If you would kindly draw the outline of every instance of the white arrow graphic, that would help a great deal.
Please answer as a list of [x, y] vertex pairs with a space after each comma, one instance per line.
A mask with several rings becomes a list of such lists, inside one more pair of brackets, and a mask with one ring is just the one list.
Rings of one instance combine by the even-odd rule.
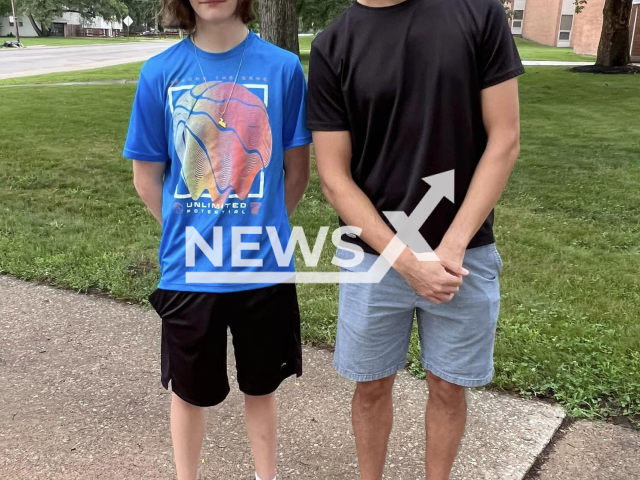
[[[432, 249], [419, 232], [419, 230], [440, 202], [444, 197], [454, 203], [455, 181], [455, 171], [451, 170], [446, 172], [423, 178], [431, 187], [409, 217], [403, 212], [383, 212], [398, 232], [368, 272], [364, 273], [349, 273], [341, 278], [341, 282], [362, 283], [379, 283], [408, 245], [420, 261], [440, 261]], [[425, 252], [420, 254], [414, 252]]]
[[432, 252], [433, 250], [421, 234], [419, 230], [427, 220], [444, 196], [454, 203], [454, 169], [443, 173], [421, 179], [431, 186], [429, 190], [412, 212], [408, 217], [405, 212], [382, 212], [397, 231], [397, 236], [414, 252]]

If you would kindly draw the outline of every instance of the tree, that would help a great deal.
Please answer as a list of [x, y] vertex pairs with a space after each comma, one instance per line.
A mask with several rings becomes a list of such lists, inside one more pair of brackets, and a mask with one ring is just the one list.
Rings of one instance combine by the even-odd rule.
[[[9, 0], [0, 0], [0, 17], [11, 15], [12, 13], [11, 1]], [[2, 25], [0, 25], [0, 35], [4, 35], [5, 34], [2, 30]]]
[[[606, 0], [603, 12], [603, 25], [597, 54], [596, 65], [596, 69], [623, 67], [630, 63], [630, 43], [629, 30], [633, 0]], [[576, 14], [580, 14], [588, 4], [588, 0], [574, 0]], [[590, 71], [593, 69], [589, 68], [575, 68], [574, 71]]]
[[161, 28], [161, 20], [162, 0], [123, 0], [128, 9], [128, 14], [134, 21], [135, 26], [145, 29], [152, 29], [157, 33]]
[[352, 3], [352, 0], [297, 0], [298, 14], [301, 28], [306, 31], [311, 31], [315, 32], [323, 29], [327, 26]]
[[259, 0], [260, 34], [263, 39], [299, 55], [298, 24], [296, 0]]
[[615, 67], [624, 66], [630, 63], [630, 41], [629, 30], [632, 7], [632, 0], [606, 0], [603, 12], [603, 27], [597, 54], [597, 58], [596, 65], [602, 67]]
[[19, 5], [17, 6], [19, 13], [26, 14], [38, 36], [48, 36], [48, 30], [54, 18], [62, 16], [65, 12], [72, 12], [79, 13], [83, 18], [88, 19], [100, 16], [106, 20], [119, 19], [123, 18], [128, 12], [127, 6], [120, 0], [20, 0]]
[[20, 13], [26, 14], [38, 36], [48, 36], [48, 28], [54, 18], [60, 16], [65, 12], [65, 6], [55, 0], [21, 0], [17, 7]]
[[3, 16], [10, 15], [12, 12], [11, 0], [0, 0], [0, 16]]

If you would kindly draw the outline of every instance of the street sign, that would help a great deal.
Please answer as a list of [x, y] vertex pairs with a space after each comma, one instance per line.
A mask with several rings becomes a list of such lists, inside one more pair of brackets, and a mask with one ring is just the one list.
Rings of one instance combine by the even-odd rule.
[[130, 26], [133, 22], [133, 21], [130, 16], [127, 16], [124, 20], [123, 18], [123, 22], [127, 27], [127, 42], [129, 39], [130, 34], [129, 31]]
[[15, 23], [14, 20], [14, 16], [10, 15], [12, 16], [9, 16], [9, 22], [11, 23]]

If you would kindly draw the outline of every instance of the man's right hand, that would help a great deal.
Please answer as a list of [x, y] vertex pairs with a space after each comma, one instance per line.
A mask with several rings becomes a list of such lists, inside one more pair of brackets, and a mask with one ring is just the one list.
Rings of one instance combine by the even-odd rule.
[[447, 303], [451, 301], [462, 285], [464, 276], [468, 275], [468, 272], [461, 267], [459, 271], [449, 273], [439, 261], [420, 261], [409, 248], [406, 248], [396, 262], [394, 267], [407, 281], [412, 288], [421, 296], [435, 304]]

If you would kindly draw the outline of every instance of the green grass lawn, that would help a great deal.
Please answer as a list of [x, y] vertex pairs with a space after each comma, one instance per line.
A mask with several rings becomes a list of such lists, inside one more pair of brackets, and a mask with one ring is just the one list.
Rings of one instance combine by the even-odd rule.
[[309, 51], [311, 48], [311, 44], [312, 42], [315, 38], [315, 36], [300, 36], [299, 39], [300, 49], [302, 52]]
[[77, 82], [117, 80], [137, 80], [142, 66], [144, 62], [137, 62], [101, 68], [48, 74], [33, 76], [13, 78], [0, 80], [0, 85], [19, 85], [35, 83], [41, 84], [54, 83]]
[[[496, 377], [493, 387], [530, 395], [555, 398], [576, 417], [640, 415], [640, 159], [640, 104], [628, 101], [640, 93], [639, 79], [629, 76], [575, 75], [561, 68], [529, 68], [521, 82], [523, 147], [521, 159], [497, 212], [496, 234], [506, 265], [502, 279], [503, 305], [496, 348]], [[0, 117], [15, 119], [5, 123], [0, 142], [0, 272], [79, 291], [104, 291], [117, 298], [143, 303], [158, 279], [156, 258], [160, 229], [137, 198], [131, 182], [131, 164], [120, 157], [135, 85], [13, 88], [1, 92]], [[305, 341], [329, 346], [334, 340], [337, 305], [337, 285], [303, 285], [299, 286]], [[322, 225], [336, 225], [336, 216], [324, 200], [316, 174], [292, 223], [303, 226], [309, 236]], [[320, 267], [329, 268], [332, 248], [326, 247]], [[410, 357], [412, 372], [418, 374], [415, 341]]]
[[[21, 37], [21, 43], [27, 47], [34, 46], [72, 46], [83, 45], [104, 44], [129, 42], [152, 41], [156, 39], [133, 36], [128, 39], [125, 37], [44, 37]], [[2, 43], [6, 40], [15, 41], [15, 38], [0, 37]], [[174, 37], [168, 37], [167, 40], [178, 40]]]
[[521, 38], [516, 37], [515, 41], [522, 60], [541, 61], [556, 61], [595, 62], [595, 57], [574, 54], [572, 48], [560, 48], [543, 45]]

